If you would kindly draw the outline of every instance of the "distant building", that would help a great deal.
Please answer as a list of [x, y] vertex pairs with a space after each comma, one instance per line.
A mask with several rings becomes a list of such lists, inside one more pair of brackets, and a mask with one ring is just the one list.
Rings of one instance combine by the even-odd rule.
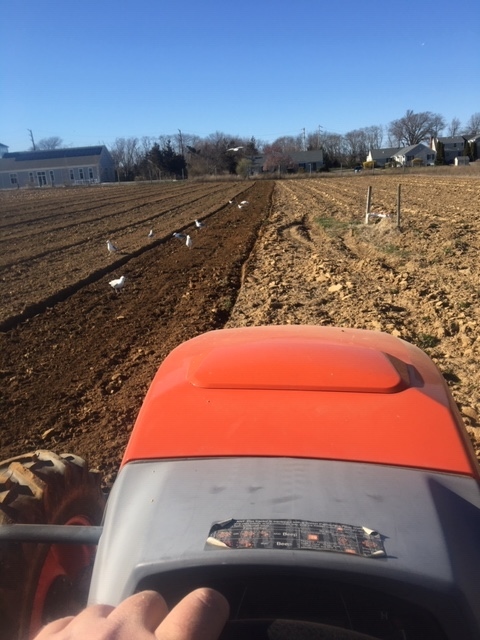
[[442, 155], [444, 164], [450, 164], [454, 163], [457, 157], [465, 155], [466, 139], [464, 136], [456, 136], [452, 137], [432, 137], [430, 141], [430, 146], [439, 156]]
[[374, 161], [376, 167], [385, 167], [386, 164], [392, 162], [394, 155], [400, 150], [399, 146], [394, 148], [371, 149], [367, 156], [367, 161], [369, 162]]
[[0, 143], [0, 157], [1, 159], [4, 155], [4, 154], [8, 152], [8, 146], [4, 145], [5, 144]]
[[105, 146], [97, 146], [8, 153], [8, 148], [3, 145], [7, 150], [0, 158], [0, 189], [31, 187], [62, 186], [111, 182], [115, 180], [115, 166], [112, 156]]
[[424, 165], [432, 165], [435, 163], [436, 155], [435, 151], [423, 143], [418, 143], [420, 144], [411, 145], [398, 150], [397, 152], [393, 154], [392, 159], [395, 163], [401, 166], [412, 166], [416, 161]]
[[295, 152], [290, 154], [297, 170], [307, 173], [319, 171], [324, 166], [323, 150], [318, 150]]
[[476, 161], [480, 156], [480, 135], [474, 134], [466, 135], [451, 137], [432, 137], [430, 141], [430, 147], [436, 151], [439, 158], [444, 164], [464, 164], [464, 159], [457, 162], [457, 158], [469, 156], [470, 161]]
[[[309, 173], [319, 172], [324, 166], [324, 161], [323, 150], [319, 150], [303, 151], [286, 153], [285, 155], [292, 161], [290, 167], [280, 167], [281, 171]], [[263, 168], [265, 161], [265, 155], [257, 155], [253, 160], [252, 169], [252, 173], [256, 174], [261, 173], [265, 170]]]

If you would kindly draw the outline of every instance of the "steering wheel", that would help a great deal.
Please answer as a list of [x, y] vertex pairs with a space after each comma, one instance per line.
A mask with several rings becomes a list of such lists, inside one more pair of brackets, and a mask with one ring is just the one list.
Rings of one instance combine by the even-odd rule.
[[218, 640], [378, 640], [378, 638], [354, 631], [320, 623], [299, 620], [277, 619], [247, 619], [228, 621]]

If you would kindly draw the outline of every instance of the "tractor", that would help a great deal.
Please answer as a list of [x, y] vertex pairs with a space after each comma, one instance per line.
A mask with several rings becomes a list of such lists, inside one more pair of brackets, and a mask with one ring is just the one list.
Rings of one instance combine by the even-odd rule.
[[135, 592], [151, 588], [161, 593], [171, 607], [196, 586], [213, 587], [225, 595], [232, 611], [221, 640], [256, 638], [286, 639], [371, 638], [394, 640], [471, 640], [480, 638], [480, 469], [460, 415], [447, 384], [432, 360], [415, 345], [382, 332], [334, 327], [284, 325], [223, 329], [202, 334], [176, 347], [162, 363], [142, 404], [111, 491], [105, 501], [99, 475], [77, 456], [42, 450], [0, 462], [0, 638], [7, 640], [32, 639], [44, 623], [94, 603], [116, 605]]

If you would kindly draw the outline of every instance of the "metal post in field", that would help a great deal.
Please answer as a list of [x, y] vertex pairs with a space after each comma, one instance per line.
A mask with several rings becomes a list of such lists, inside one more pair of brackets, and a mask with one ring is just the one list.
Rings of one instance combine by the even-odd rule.
[[400, 228], [401, 214], [401, 184], [398, 184], [397, 191], [397, 209], [396, 224], [397, 228]]
[[369, 220], [370, 208], [371, 204], [372, 186], [368, 186], [367, 197], [366, 209], [365, 220], [365, 224], [368, 224]]

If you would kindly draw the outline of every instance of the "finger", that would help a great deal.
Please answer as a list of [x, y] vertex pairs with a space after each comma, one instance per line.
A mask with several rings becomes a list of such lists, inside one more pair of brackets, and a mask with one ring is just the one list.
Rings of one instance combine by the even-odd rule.
[[63, 630], [73, 620], [73, 616], [69, 616], [54, 621], [44, 626], [40, 632], [35, 636], [35, 640], [40, 640], [43, 638], [51, 637], [52, 634], [57, 633]]
[[54, 634], [64, 630], [68, 627], [73, 628], [77, 631], [79, 629], [85, 628], [87, 632], [107, 618], [108, 614], [115, 608], [108, 605], [94, 605], [85, 609], [76, 616], [70, 616], [58, 619], [46, 625], [35, 638], [35, 640], [41, 640], [44, 638], [49, 638]]
[[198, 640], [216, 640], [220, 634], [228, 618], [229, 612], [229, 604], [223, 595], [213, 589], [201, 588], [190, 593], [177, 604], [156, 631], [156, 637], [162, 640], [190, 640], [194, 638]]
[[143, 591], [129, 597], [121, 603], [112, 611], [108, 617], [109, 623], [134, 629], [145, 629], [153, 633], [168, 614], [168, 607], [163, 597], [155, 591]]

